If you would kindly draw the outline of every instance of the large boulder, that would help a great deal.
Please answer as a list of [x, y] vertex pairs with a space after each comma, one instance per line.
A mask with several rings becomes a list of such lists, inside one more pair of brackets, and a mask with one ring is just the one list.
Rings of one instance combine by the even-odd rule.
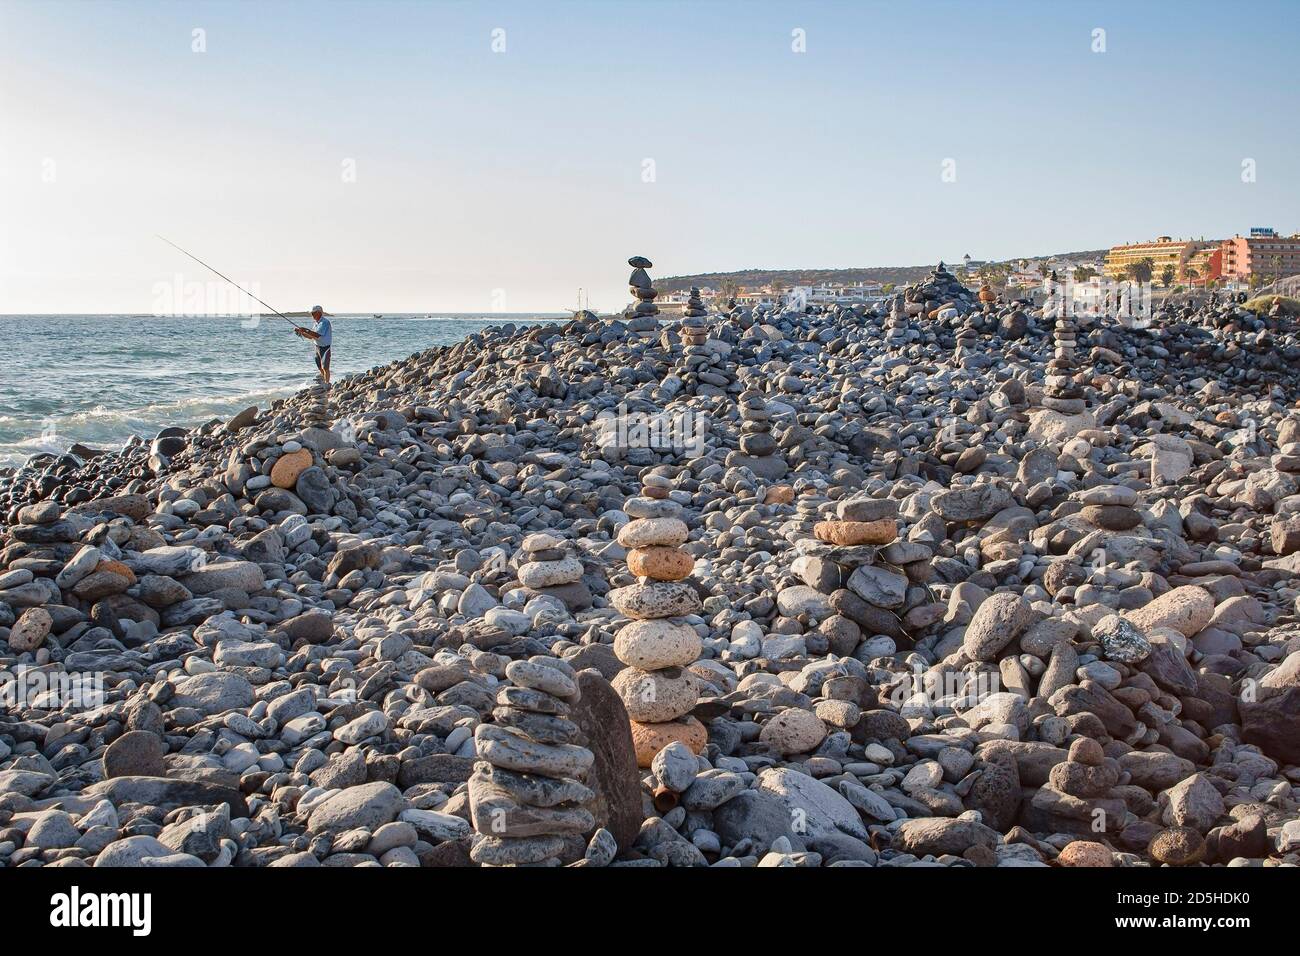
[[892, 846], [896, 849], [918, 855], [961, 855], [970, 848], [977, 846], [992, 849], [1000, 843], [1001, 837], [994, 829], [974, 821], [940, 817], [923, 817], [904, 821], [895, 833]]
[[259, 565], [249, 561], [232, 561], [204, 566], [183, 577], [181, 581], [193, 594], [201, 596], [220, 590], [233, 589], [252, 594], [262, 590], [265, 583], [263, 572]]
[[373, 832], [383, 825], [393, 821], [406, 807], [406, 800], [396, 786], [387, 782], [377, 781], [347, 788], [324, 800], [311, 809], [308, 826], [310, 832], [324, 831], [341, 832], [363, 827]]
[[1204, 588], [1194, 585], [1186, 585], [1172, 589], [1144, 606], [1126, 613], [1127, 620], [1143, 632], [1149, 632], [1158, 628], [1174, 628], [1189, 638], [1194, 636], [1208, 624], [1214, 613], [1215, 603], [1213, 596]]
[[801, 824], [795, 829], [808, 839], [824, 836], [844, 835], [866, 842], [870, 837], [856, 809], [838, 792], [811, 776], [789, 768], [770, 768], [759, 773], [758, 786], [761, 791], [774, 795], [786, 806], [788, 819]]
[[604, 827], [612, 834], [620, 849], [629, 848], [636, 837], [644, 817], [640, 776], [627, 714], [622, 702], [607, 680], [592, 671], [581, 671], [578, 675], [580, 699], [572, 705], [570, 717], [580, 728], [594, 757], [587, 780], [596, 797], [589, 806], [598, 827]]
[[1243, 735], [1246, 742], [1257, 745], [1269, 756], [1285, 764], [1300, 765], [1300, 650], [1291, 654], [1279, 665], [1259, 680], [1252, 701], [1247, 694], [1239, 698], [1237, 705], [1241, 716]]
[[982, 602], [967, 626], [963, 640], [963, 649], [971, 659], [979, 661], [990, 661], [995, 659], [1000, 651], [1021, 635], [1034, 621], [1037, 615], [1022, 596], [1008, 592], [1000, 592], [992, 595]]
[[248, 680], [238, 674], [216, 671], [189, 676], [177, 682], [171, 704], [176, 707], [193, 707], [207, 716], [238, 709], [245, 709], [252, 705], [254, 694], [252, 687]]

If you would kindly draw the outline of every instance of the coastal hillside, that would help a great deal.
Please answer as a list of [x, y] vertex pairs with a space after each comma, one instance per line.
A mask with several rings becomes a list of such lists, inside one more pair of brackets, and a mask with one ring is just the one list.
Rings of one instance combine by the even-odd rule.
[[[774, 269], [753, 268], [728, 272], [715, 272], [657, 278], [655, 284], [657, 290], [662, 294], [685, 291], [693, 286], [719, 288], [728, 282], [739, 288], [759, 288], [776, 283], [786, 286], [823, 284], [837, 286], [850, 285], [861, 282], [878, 282], [900, 286], [922, 280], [935, 264], [931, 263], [906, 266], [870, 266], [838, 269], [830, 268]], [[1104, 258], [1106, 249], [1059, 253], [1046, 256], [1024, 257], [1032, 259], [1056, 258], [1074, 261], [1091, 261]], [[994, 265], [1017, 262], [1017, 259], [994, 261]]]

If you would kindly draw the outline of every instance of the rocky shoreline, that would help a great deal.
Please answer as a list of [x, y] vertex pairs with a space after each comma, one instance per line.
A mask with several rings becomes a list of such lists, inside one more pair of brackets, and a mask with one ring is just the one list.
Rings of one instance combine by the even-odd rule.
[[[1290, 866], [1300, 862], [1300, 424], [1300, 337], [1291, 319], [1259, 317], [1238, 307], [1158, 313], [1146, 329], [989, 301], [940, 268], [879, 307], [808, 312], [709, 311], [694, 294], [683, 318], [661, 322], [645, 258], [633, 257], [630, 313], [519, 328], [505, 325], [193, 430], [174, 428], [110, 454], [39, 456], [0, 480], [0, 866]], [[668, 413], [701, 439], [691, 449], [600, 424]]]

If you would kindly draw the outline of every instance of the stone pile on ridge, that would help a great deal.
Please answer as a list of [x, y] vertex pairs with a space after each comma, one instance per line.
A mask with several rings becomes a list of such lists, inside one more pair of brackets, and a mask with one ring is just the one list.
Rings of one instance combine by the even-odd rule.
[[469, 858], [481, 865], [556, 865], [582, 857], [586, 836], [596, 827], [593, 815], [584, 805], [595, 796], [583, 781], [594, 760], [577, 725], [567, 718], [580, 697], [577, 674], [569, 664], [552, 656], [538, 655], [525, 660], [512, 660], [504, 670], [509, 682], [497, 688], [491, 723], [480, 723], [473, 734], [477, 761], [469, 781], [468, 799], [474, 832]]
[[702, 751], [707, 739], [706, 729], [691, 714], [699, 698], [699, 680], [688, 668], [698, 659], [703, 643], [693, 627], [681, 619], [703, 609], [698, 589], [689, 580], [695, 561], [680, 547], [690, 536], [681, 505], [670, 499], [671, 481], [659, 475], [646, 474], [640, 495], [627, 500], [622, 510], [632, 518], [618, 530], [618, 543], [628, 549], [627, 564], [638, 583], [610, 591], [609, 600], [619, 613], [632, 620], [616, 633], [613, 652], [625, 666], [611, 681], [628, 713], [639, 767], [648, 767], [656, 754], [675, 740], [685, 744], [694, 754]]
[[946, 307], [955, 308], [961, 315], [976, 309], [976, 294], [948, 271], [942, 261], [924, 279], [905, 288], [903, 294], [909, 313], [931, 319], [940, 318], [938, 311]]

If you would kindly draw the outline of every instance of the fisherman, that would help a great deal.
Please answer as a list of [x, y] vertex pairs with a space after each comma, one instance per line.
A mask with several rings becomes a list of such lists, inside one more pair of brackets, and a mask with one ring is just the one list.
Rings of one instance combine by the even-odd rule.
[[301, 337], [315, 342], [315, 362], [325, 384], [330, 385], [330, 362], [332, 346], [332, 326], [330, 321], [324, 314], [321, 305], [312, 306], [311, 314], [314, 324], [314, 329], [297, 328], [296, 333]]

